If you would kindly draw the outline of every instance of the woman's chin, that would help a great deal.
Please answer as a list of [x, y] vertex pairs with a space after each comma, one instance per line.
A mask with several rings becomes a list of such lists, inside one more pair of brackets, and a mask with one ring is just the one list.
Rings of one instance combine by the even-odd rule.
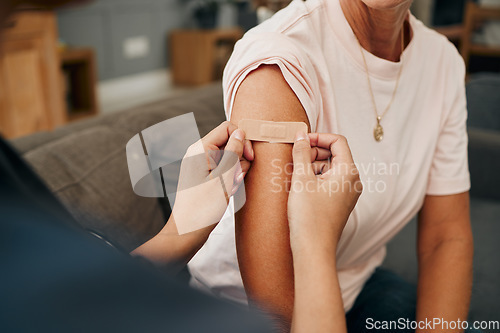
[[411, 4], [412, 0], [361, 0], [364, 4], [370, 8], [374, 9], [381, 10], [395, 9], [402, 6], [406, 6], [409, 4]]

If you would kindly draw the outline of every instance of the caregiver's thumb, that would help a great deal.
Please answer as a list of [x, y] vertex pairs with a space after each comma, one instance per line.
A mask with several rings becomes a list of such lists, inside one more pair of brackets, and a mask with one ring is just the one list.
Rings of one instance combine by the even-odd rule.
[[294, 169], [293, 176], [302, 175], [314, 175], [311, 163], [311, 151], [310, 140], [307, 134], [303, 132], [299, 132], [296, 136], [294, 141], [293, 152], [292, 151]]
[[240, 129], [237, 129], [232, 132], [224, 149], [226, 152], [229, 151], [241, 158], [243, 154], [244, 146], [245, 132]]

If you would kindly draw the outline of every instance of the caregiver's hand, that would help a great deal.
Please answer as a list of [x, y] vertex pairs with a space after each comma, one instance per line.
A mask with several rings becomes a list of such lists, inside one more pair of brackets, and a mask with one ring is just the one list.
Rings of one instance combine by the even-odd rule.
[[293, 158], [294, 168], [288, 202], [288, 217], [290, 229], [291, 245], [294, 256], [299, 252], [318, 248], [330, 250], [335, 253], [336, 247], [345, 225], [362, 191], [362, 185], [346, 139], [341, 135], [315, 133], [307, 135], [300, 132], [296, 137], [293, 149]]
[[293, 158], [294, 168], [288, 202], [288, 214], [294, 273], [294, 309], [292, 321], [292, 332], [347, 332], [344, 309], [336, 266], [336, 251], [338, 242], [348, 218], [352, 211], [362, 191], [362, 187], [356, 166], [354, 164], [346, 139], [342, 136], [330, 134], [312, 134], [298, 133], [293, 148]]
[[203, 245], [216, 225], [222, 217], [227, 207], [229, 197], [234, 194], [242, 183], [254, 157], [254, 153], [250, 141], [245, 140], [245, 133], [232, 123], [226, 121], [213, 130], [203, 138], [189, 148], [182, 162], [175, 202], [170, 218], [162, 230], [153, 238], [132, 252], [132, 255], [141, 256], [160, 266], [168, 264], [169, 271], [173, 272], [181, 270]]
[[219, 222], [226, 210], [229, 199], [238, 189], [242, 183], [253, 159], [253, 151], [250, 141], [245, 141], [245, 133], [233, 124], [226, 121], [212, 131], [199, 141], [189, 147], [182, 161], [175, 201], [172, 214], [179, 233], [182, 234], [194, 231]]

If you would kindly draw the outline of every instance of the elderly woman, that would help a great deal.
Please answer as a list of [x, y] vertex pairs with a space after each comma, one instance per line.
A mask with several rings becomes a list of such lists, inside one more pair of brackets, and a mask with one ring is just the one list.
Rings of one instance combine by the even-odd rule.
[[[347, 138], [365, 189], [348, 220], [336, 250], [336, 267], [349, 331], [362, 332], [386, 321], [402, 319], [422, 321], [438, 318], [453, 325], [467, 318], [471, 290], [473, 245], [469, 214], [469, 177], [467, 156], [466, 107], [464, 84], [464, 63], [454, 46], [444, 37], [426, 27], [409, 12], [411, 0], [296, 0], [272, 18], [250, 31], [237, 44], [225, 71], [223, 82], [227, 117], [236, 124], [242, 119], [306, 122], [312, 132], [338, 133]], [[192, 284], [236, 301], [255, 303], [271, 311], [287, 325], [291, 320], [294, 301], [294, 280], [287, 219], [287, 190], [291, 175], [291, 148], [288, 144], [254, 143], [255, 159], [245, 180], [247, 203], [235, 216], [230, 210], [205, 245], [189, 265], [193, 278]], [[387, 242], [418, 212], [418, 287], [416, 288], [392, 273], [378, 268], [384, 260]], [[415, 331], [411, 323], [401, 327], [403, 331]], [[310, 222], [313, 229], [316, 214], [311, 212]], [[432, 331], [422, 325], [417, 331]], [[458, 326], [457, 331], [463, 331], [466, 323]], [[446, 330], [446, 326], [436, 326], [436, 330]]]

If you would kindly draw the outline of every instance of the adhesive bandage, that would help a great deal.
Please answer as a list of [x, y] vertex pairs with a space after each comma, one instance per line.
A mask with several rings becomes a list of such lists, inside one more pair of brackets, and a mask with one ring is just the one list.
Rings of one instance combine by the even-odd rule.
[[307, 134], [308, 128], [304, 122], [280, 122], [246, 119], [242, 119], [237, 126], [244, 131], [246, 135], [245, 138], [254, 141], [261, 141], [275, 143], [293, 143], [297, 133], [301, 131]]

